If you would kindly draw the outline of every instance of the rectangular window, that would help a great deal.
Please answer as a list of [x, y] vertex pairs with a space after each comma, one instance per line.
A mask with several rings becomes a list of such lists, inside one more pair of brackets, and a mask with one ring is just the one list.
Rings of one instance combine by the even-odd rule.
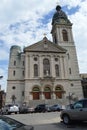
[[23, 65], [24, 67], [25, 63], [23, 60]]
[[22, 73], [24, 77], [25, 73], [25, 72], [23, 71]]
[[22, 96], [24, 96], [24, 91], [22, 91]]
[[71, 68], [69, 68], [69, 74], [71, 74]]
[[15, 76], [15, 72], [16, 73], [14, 69], [13, 74], [13, 76]]
[[70, 59], [70, 56], [68, 52], [67, 57], [68, 55], [68, 59]]

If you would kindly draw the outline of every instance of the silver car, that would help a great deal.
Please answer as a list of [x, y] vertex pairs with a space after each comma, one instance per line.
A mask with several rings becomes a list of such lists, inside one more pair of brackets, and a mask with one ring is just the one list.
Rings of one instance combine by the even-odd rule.
[[87, 97], [86, 99], [82, 99], [78, 101], [73, 104], [70, 105], [70, 107], [67, 107], [69, 108], [62, 111], [61, 112], [60, 116], [63, 121], [64, 124], [69, 124], [73, 121], [87, 121]]

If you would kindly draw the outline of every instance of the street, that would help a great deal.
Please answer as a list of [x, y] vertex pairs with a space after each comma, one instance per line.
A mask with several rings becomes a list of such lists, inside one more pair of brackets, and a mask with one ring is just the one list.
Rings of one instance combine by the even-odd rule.
[[62, 122], [60, 122], [56, 123], [47, 124], [39, 125], [35, 125], [34, 128], [36, 130], [87, 130], [87, 123], [79, 123], [81, 124], [77, 123], [76, 124], [68, 125], [68, 126], [63, 124]]
[[83, 130], [81, 129], [87, 130], [87, 123], [82, 123], [78, 124], [80, 123], [75, 123], [71, 125], [67, 125], [69, 126], [63, 124], [60, 118], [60, 112], [52, 112], [48, 113], [40, 113], [24, 114], [18, 114], [6, 115], [17, 120], [28, 125], [32, 125], [34, 126], [34, 130], [73, 130], [71, 129], [78, 130]]
[[60, 122], [56, 123], [47, 124], [39, 125], [35, 125], [34, 128], [36, 130], [87, 130], [87, 123], [79, 123], [81, 124], [78, 123], [70, 125], [67, 126]]

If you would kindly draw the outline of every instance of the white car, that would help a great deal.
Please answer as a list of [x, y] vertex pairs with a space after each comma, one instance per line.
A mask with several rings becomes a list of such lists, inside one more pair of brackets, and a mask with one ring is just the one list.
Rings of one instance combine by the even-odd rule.
[[8, 114], [15, 113], [15, 114], [19, 113], [19, 109], [18, 105], [8, 104], [6, 105], [2, 108], [2, 114]]
[[10, 107], [8, 111], [8, 114], [15, 113], [15, 114], [19, 113], [19, 107], [15, 105], [14, 105]]

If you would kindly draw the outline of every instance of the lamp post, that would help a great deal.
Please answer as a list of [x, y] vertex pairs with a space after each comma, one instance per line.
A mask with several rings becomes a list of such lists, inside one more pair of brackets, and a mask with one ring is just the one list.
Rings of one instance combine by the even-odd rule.
[[71, 92], [69, 92], [69, 104], [71, 104], [71, 100], [73, 95], [75, 94]]

